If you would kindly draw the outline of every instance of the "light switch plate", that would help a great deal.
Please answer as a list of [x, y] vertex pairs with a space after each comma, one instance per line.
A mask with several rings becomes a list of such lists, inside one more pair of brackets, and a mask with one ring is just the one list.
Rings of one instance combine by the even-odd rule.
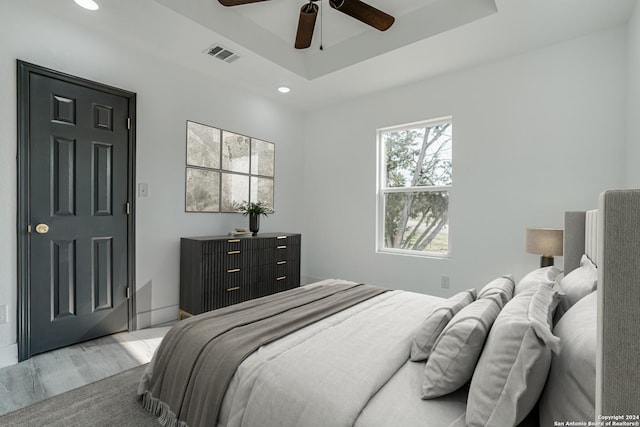
[[149, 193], [149, 185], [146, 183], [139, 183], [138, 186], [138, 196], [141, 197], [148, 197]]

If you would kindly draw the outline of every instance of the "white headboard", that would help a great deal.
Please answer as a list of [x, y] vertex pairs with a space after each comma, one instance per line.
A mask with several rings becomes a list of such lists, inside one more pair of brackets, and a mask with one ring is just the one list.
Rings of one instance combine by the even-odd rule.
[[592, 210], [588, 211], [579, 211], [565, 212], [564, 225], [564, 274], [566, 275], [580, 266], [580, 260], [583, 254], [587, 255], [593, 263], [597, 265], [598, 243], [598, 210]]
[[598, 210], [591, 210], [586, 212], [585, 227], [585, 253], [594, 264], [598, 265], [597, 255], [598, 253]]
[[586, 253], [598, 267], [598, 325], [597, 332], [598, 346], [596, 370], [596, 415], [638, 415], [640, 399], [640, 190], [618, 190], [605, 192], [600, 195], [598, 210], [585, 212], [565, 212], [565, 238], [564, 257], [565, 275], [578, 267], [581, 255]]

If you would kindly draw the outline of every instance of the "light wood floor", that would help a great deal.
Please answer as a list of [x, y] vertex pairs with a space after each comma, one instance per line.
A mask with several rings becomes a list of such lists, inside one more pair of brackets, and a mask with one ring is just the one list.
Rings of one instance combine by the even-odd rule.
[[18, 364], [0, 369], [0, 415], [32, 404], [53, 396], [149, 362], [155, 350], [170, 327], [165, 326], [129, 332], [120, 333], [38, 355]]

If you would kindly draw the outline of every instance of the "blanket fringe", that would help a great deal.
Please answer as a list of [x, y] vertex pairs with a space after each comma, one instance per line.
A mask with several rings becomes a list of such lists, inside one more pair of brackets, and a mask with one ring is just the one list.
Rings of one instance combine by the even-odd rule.
[[161, 425], [165, 427], [188, 427], [186, 422], [178, 420], [177, 416], [172, 412], [168, 405], [157, 398], [153, 397], [150, 391], [146, 390], [142, 396], [142, 405], [145, 410], [157, 417]]

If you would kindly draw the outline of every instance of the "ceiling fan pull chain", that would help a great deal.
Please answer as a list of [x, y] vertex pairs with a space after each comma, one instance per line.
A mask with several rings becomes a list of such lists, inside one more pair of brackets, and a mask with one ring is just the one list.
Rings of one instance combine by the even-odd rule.
[[319, 48], [322, 52], [324, 50], [323, 45], [323, 2], [320, 2], [320, 44]]

